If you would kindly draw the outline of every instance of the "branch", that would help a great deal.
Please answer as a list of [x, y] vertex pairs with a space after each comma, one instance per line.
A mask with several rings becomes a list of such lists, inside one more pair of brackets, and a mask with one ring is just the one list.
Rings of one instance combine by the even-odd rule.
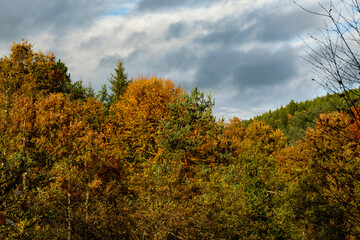
[[309, 13], [316, 15], [325, 17], [329, 17], [330, 16], [322, 13], [321, 13], [313, 11], [310, 10], [305, 8], [299, 4], [295, 1], [292, 2], [303, 10]]

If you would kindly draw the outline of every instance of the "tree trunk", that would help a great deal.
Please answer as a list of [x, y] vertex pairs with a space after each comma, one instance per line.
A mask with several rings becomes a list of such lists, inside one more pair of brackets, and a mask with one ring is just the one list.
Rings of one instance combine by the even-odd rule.
[[72, 239], [72, 235], [71, 230], [72, 232], [71, 217], [71, 201], [70, 184], [70, 163], [67, 164], [69, 164], [68, 169], [68, 174], [67, 172], [68, 176], [67, 175], [68, 184], [67, 182], [68, 188], [68, 195], [67, 193], [68, 201], [67, 211], [68, 213], [68, 240], [70, 240]]
[[68, 208], [67, 206], [68, 214], [68, 240], [71, 240], [72, 239], [71, 228], [71, 195], [68, 191]]
[[87, 239], [88, 224], [89, 212], [88, 214], [89, 206], [89, 189], [86, 190], [85, 206], [85, 239]]
[[88, 188], [86, 192], [85, 207], [85, 221], [87, 225], [88, 222], [88, 216], [89, 200], [89, 190]]

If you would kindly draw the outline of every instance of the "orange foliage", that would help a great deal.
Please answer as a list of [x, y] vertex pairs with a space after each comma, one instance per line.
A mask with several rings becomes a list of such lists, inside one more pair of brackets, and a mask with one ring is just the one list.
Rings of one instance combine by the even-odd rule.
[[224, 138], [230, 145], [230, 149], [232, 153], [236, 156], [240, 154], [241, 152], [241, 146], [242, 142], [244, 139], [245, 132], [245, 128], [242, 123], [240, 119], [236, 117], [230, 120], [230, 123], [226, 124], [224, 131]]
[[34, 144], [36, 145], [39, 151], [46, 152], [48, 156], [47, 159], [60, 159], [72, 155], [82, 155], [89, 145], [100, 147], [103, 142], [103, 135], [99, 133], [97, 129], [104, 115], [104, 111], [101, 104], [95, 100], [89, 100], [83, 103], [81, 102], [72, 102], [61, 93], [51, 94], [38, 100], [36, 104], [36, 121], [37, 137], [33, 139]]
[[[123, 95], [117, 103], [110, 109], [110, 113], [113, 117], [112, 127], [110, 126], [112, 134], [115, 134], [114, 138], [117, 138], [117, 145], [121, 142], [127, 146], [122, 150], [133, 162], [136, 158], [144, 160], [155, 154], [155, 137], [158, 125], [160, 120], [168, 115], [166, 107], [168, 103], [179, 96], [183, 91], [179, 87], [175, 88], [173, 82], [155, 77], [150, 78], [140, 77], [139, 79], [131, 82]], [[116, 129], [112, 128], [116, 125]]]
[[[297, 146], [290, 147], [282, 151], [281, 155], [277, 157], [283, 171], [288, 173], [292, 176], [297, 176], [299, 180], [304, 179], [308, 176], [316, 180], [316, 185], [321, 191], [322, 197], [326, 198], [330, 205], [336, 205], [348, 216], [359, 216], [360, 212], [357, 205], [357, 200], [360, 196], [360, 169], [360, 146], [356, 137], [357, 131], [354, 132], [354, 125], [350, 122], [348, 117], [341, 113], [333, 112], [335, 113], [321, 114], [317, 121], [315, 129], [308, 129], [306, 133], [303, 141], [299, 142]], [[358, 225], [358, 220], [350, 224]]]
[[246, 128], [244, 138], [244, 142], [245, 152], [250, 147], [256, 149], [267, 156], [271, 155], [278, 152], [286, 146], [286, 137], [280, 129], [273, 130], [271, 126], [265, 124], [264, 122], [255, 120]]
[[57, 68], [54, 54], [50, 52], [46, 54], [40, 51], [38, 53], [34, 53], [32, 49], [32, 45], [26, 41], [21, 42], [23, 43], [14, 43], [11, 47], [11, 52], [9, 56], [4, 56], [0, 61], [0, 99], [4, 101], [9, 101], [13, 98], [19, 97], [24, 95], [33, 96], [39, 93], [59, 92], [63, 90], [65, 82], [64, 76]]
[[[62, 91], [64, 87], [65, 81], [64, 76], [57, 68], [54, 55], [50, 52], [45, 54], [40, 51], [35, 54], [32, 49], [32, 45], [26, 41], [12, 44], [10, 55], [0, 59], [0, 127], [2, 141], [4, 146], [8, 149], [29, 147], [30, 139], [34, 136], [35, 114], [35, 101], [46, 93]], [[4, 140], [8, 137], [12, 138], [12, 140]]]
[[359, 114], [360, 108], [352, 108], [351, 111], [351, 115], [352, 119], [350, 120], [349, 120], [352, 126], [351, 127], [352, 132], [355, 134], [355, 138], [358, 140], [360, 140], [360, 118]]
[[330, 113], [326, 114], [321, 114], [317, 120], [315, 129], [309, 128], [306, 133], [303, 141], [300, 142], [295, 146], [290, 147], [282, 151], [281, 156], [278, 157], [278, 160], [288, 167], [291, 172], [291, 168], [297, 169], [295, 168], [305, 169], [314, 167], [325, 168], [328, 170], [332, 169], [337, 172], [336, 168], [341, 167], [338, 164], [344, 160], [347, 154], [351, 155], [354, 153], [351, 146], [353, 145], [355, 139], [354, 134], [351, 130], [351, 125], [349, 119], [344, 114], [336, 113]]

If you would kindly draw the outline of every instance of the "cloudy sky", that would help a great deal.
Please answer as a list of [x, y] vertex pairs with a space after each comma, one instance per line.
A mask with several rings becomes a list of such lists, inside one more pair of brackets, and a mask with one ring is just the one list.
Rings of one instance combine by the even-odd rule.
[[[218, 117], [228, 119], [234, 116], [245, 119], [285, 105], [292, 99], [299, 101], [313, 98], [325, 92], [312, 79], [311, 67], [303, 59], [306, 49], [299, 35], [306, 40], [308, 33], [317, 33], [317, 27], [322, 27], [322, 19], [305, 12], [295, 5], [292, 0], [61, 0], [1, 0], [0, 5], [0, 55], [8, 54], [11, 44], [24, 38], [34, 44], [35, 50], [51, 51], [68, 66], [73, 81], [82, 80], [86, 85], [89, 81], [95, 89], [99, 90], [113, 71], [118, 59], [122, 60], [129, 75], [135, 78], [140, 75], [154, 75], [172, 80], [183, 88], [190, 90], [195, 86], [211, 94], [215, 100], [214, 114]], [[316, 8], [314, 0], [298, 0], [301, 4], [312, 9]]]

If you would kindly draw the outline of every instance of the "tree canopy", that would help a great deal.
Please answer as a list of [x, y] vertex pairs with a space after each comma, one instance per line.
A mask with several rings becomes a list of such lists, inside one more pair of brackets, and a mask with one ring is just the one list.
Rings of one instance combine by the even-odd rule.
[[[0, 60], [0, 236], [5, 239], [354, 239], [360, 238], [359, 212], [360, 190], [359, 141], [360, 135], [358, 105], [349, 107], [342, 96], [330, 95], [300, 103], [291, 100], [289, 105], [246, 121], [235, 117], [227, 123], [213, 116], [214, 98], [194, 87], [189, 93], [168, 79], [142, 76], [129, 82], [120, 61], [111, 80], [112, 97], [109, 105], [106, 87], [96, 97], [93, 89], [84, 86], [81, 81], [73, 83], [64, 63], [56, 59], [52, 53], [34, 52], [30, 43], [24, 41], [11, 46], [11, 53]], [[336, 107], [329, 103], [329, 98], [335, 98]]]

